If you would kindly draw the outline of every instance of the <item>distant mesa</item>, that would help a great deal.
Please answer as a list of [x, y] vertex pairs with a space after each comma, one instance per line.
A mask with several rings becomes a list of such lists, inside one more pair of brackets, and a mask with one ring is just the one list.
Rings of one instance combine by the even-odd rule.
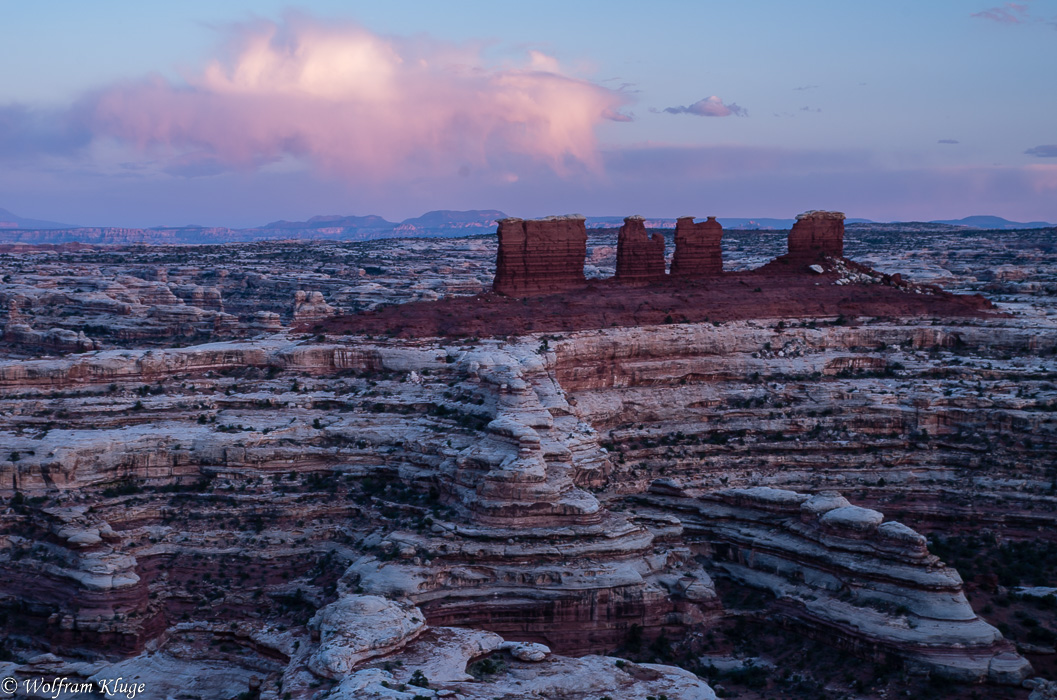
[[1024, 222], [1011, 221], [1001, 217], [984, 215], [975, 215], [956, 220], [934, 220], [929, 223], [956, 225], [977, 229], [992, 230], [1001, 230], [1043, 228], [1054, 227], [1054, 224], [1042, 221]]
[[269, 240], [317, 240], [362, 241], [384, 238], [409, 237], [452, 237], [492, 233], [498, 220], [506, 216], [498, 210], [434, 211], [397, 223], [378, 216], [314, 216], [305, 221], [276, 220], [259, 227], [242, 229], [194, 226], [133, 228], [115, 227], [76, 227], [50, 222], [22, 218], [0, 208], [0, 243], [36, 245], [57, 245], [75, 242], [96, 245], [210, 245]]
[[264, 234], [270, 231], [305, 232], [314, 237], [325, 236], [349, 240], [379, 238], [383, 237], [454, 236], [489, 232], [506, 214], [497, 210], [435, 210], [422, 215], [399, 222], [393, 222], [379, 216], [315, 216], [305, 221], [275, 221], [256, 229], [249, 229], [245, 231], [259, 231]]
[[0, 208], [0, 229], [64, 229], [75, 228], [68, 224], [61, 223], [50, 221], [21, 217], [8, 210]]
[[465, 211], [443, 210], [435, 210], [418, 217], [407, 219], [402, 222], [395, 229], [399, 231], [408, 230], [420, 231], [445, 230], [488, 229], [494, 226], [502, 219], [507, 218], [506, 214], [498, 210], [469, 210]]

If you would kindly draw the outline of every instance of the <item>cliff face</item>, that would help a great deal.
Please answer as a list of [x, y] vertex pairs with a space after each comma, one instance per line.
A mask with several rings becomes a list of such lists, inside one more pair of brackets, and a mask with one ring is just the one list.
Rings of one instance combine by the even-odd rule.
[[[254, 609], [296, 631], [284, 638], [312, 655], [318, 647], [297, 617], [298, 604], [315, 610], [335, 600], [335, 587], [413, 602], [432, 626], [468, 626], [578, 654], [621, 646], [636, 627], [648, 638], [711, 629], [726, 613], [714, 582], [720, 576], [773, 592], [787, 627], [872, 658], [887, 653], [959, 678], [1018, 680], [1028, 666], [968, 607], [958, 578], [927, 553], [920, 535], [833, 497], [804, 515], [810, 495], [751, 491], [757, 486], [850, 484], [866, 503], [877, 499], [879, 474], [908, 493], [935, 477], [962, 484], [959, 447], [922, 452], [911, 434], [927, 431], [942, 445], [961, 431], [1031, 430], [1036, 451], [1053, 431], [1053, 415], [973, 414], [936, 404], [928, 384], [886, 399], [885, 381], [911, 384], [931, 371], [926, 358], [947, 348], [1021, 348], [1028, 337], [998, 321], [970, 327], [898, 325], [778, 329], [747, 323], [581, 332], [549, 345], [546, 338], [447, 345], [422, 340], [308, 343], [278, 338], [163, 351], [107, 352], [68, 359], [8, 362], [0, 368], [11, 402], [66, 393], [62, 430], [29, 429], [40, 421], [6, 412], [9, 428], [0, 477], [5, 489], [45, 499], [43, 507], [22, 502], [2, 520], [10, 546], [0, 563], [9, 591], [25, 604], [8, 610], [13, 620], [62, 651], [104, 647], [116, 654], [137, 653], [187, 616], [243, 626]], [[1005, 500], [1021, 492], [997, 488], [994, 501], [977, 497], [974, 517], [1052, 526], [1054, 515], [1039, 509], [1014, 516]], [[1016, 465], [997, 450], [986, 469], [996, 480]], [[921, 620], [910, 627], [878, 606], [909, 610]], [[818, 401], [844, 407], [839, 417], [806, 410]], [[936, 624], [944, 627], [942, 642], [928, 643], [921, 637]], [[1034, 353], [1049, 353], [1057, 341], [1037, 338]], [[908, 502], [898, 507], [905, 519], [922, 521]], [[93, 493], [91, 513], [70, 506]], [[750, 491], [724, 491], [723, 480]], [[291, 653], [289, 667], [305, 662]]]
[[568, 290], [585, 284], [584, 269], [587, 237], [584, 218], [580, 216], [566, 216], [535, 220], [526, 220], [511, 218], [500, 220], [498, 228], [498, 250], [493, 290], [499, 293], [511, 296], [546, 294]]
[[844, 245], [844, 214], [840, 212], [818, 211], [810, 211], [797, 216], [797, 220], [790, 232], [788, 239], [788, 251], [791, 256], [808, 258], [835, 257], [843, 257]]
[[624, 219], [624, 224], [619, 230], [616, 271], [616, 280], [622, 283], [648, 283], [662, 280], [666, 277], [665, 270], [665, 240], [662, 234], [656, 233], [651, 236], [646, 231], [643, 217], [633, 216]]
[[722, 227], [713, 216], [709, 216], [705, 222], [695, 223], [692, 217], [682, 217], [677, 220], [675, 232], [675, 250], [670, 273], [672, 277], [688, 278], [719, 275], [723, 270], [721, 245]]

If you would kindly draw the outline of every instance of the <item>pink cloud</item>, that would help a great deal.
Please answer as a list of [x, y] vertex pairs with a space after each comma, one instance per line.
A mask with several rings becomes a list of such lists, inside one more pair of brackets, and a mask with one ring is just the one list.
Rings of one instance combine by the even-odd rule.
[[667, 107], [662, 111], [673, 114], [692, 114], [698, 116], [723, 117], [732, 115], [747, 116], [747, 110], [734, 103], [726, 104], [717, 96], [713, 95], [698, 101], [688, 106]]
[[201, 158], [211, 171], [219, 165], [247, 169], [293, 157], [349, 181], [372, 181], [453, 174], [466, 167], [504, 174], [519, 164], [543, 165], [560, 174], [599, 167], [594, 129], [604, 120], [628, 120], [618, 109], [626, 102], [625, 95], [563, 73], [555, 58], [532, 51], [523, 65], [495, 67], [485, 63], [478, 50], [417, 37], [413, 40], [376, 35], [356, 25], [326, 26], [300, 16], [280, 24], [261, 22], [235, 29], [227, 59], [216, 59], [181, 85], [156, 76], [105, 89], [86, 98], [78, 107], [96, 136], [107, 136], [193, 171], [193, 159]]
[[1028, 4], [1007, 2], [1003, 6], [991, 8], [972, 14], [971, 16], [989, 20], [1001, 23], [1014, 24], [1024, 23], [1030, 21], [1027, 13], [1028, 9]]

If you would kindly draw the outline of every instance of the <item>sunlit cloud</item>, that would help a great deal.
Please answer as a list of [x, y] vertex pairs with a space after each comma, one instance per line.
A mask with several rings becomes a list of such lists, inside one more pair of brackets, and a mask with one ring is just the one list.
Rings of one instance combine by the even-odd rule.
[[672, 114], [690, 114], [698, 116], [717, 117], [723, 117], [732, 115], [741, 116], [747, 116], [747, 110], [734, 103], [726, 104], [717, 96], [713, 95], [686, 106], [667, 107], [662, 111]]
[[453, 174], [464, 168], [502, 173], [515, 169], [517, 164], [542, 165], [559, 174], [599, 168], [595, 129], [603, 120], [626, 121], [631, 118], [618, 110], [628, 101], [624, 94], [564, 73], [556, 58], [531, 50], [522, 65], [495, 67], [483, 59], [479, 50], [418, 37], [411, 39], [378, 35], [356, 25], [326, 25], [298, 15], [281, 23], [259, 22], [234, 28], [227, 57], [211, 61], [201, 72], [178, 84], [157, 75], [104, 89], [83, 98], [74, 110], [93, 135], [131, 145], [148, 156], [169, 162], [168, 172], [207, 175], [223, 168], [252, 169], [286, 158], [300, 159], [314, 169], [352, 181], [377, 181]]

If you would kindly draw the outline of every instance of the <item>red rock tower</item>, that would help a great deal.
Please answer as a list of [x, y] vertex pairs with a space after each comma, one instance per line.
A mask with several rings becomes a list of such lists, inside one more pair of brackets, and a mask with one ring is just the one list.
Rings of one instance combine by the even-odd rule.
[[492, 290], [505, 295], [516, 296], [540, 295], [565, 291], [585, 284], [584, 269], [587, 236], [584, 217], [580, 215], [568, 215], [535, 220], [508, 218], [499, 221], [497, 232], [499, 242], [496, 273]]
[[721, 248], [722, 226], [713, 216], [709, 216], [705, 222], [695, 223], [692, 217], [679, 217], [675, 231], [675, 250], [670, 273], [673, 277], [687, 278], [717, 275], [721, 274], [723, 269]]
[[665, 276], [665, 240], [662, 234], [656, 233], [651, 237], [646, 231], [643, 218], [638, 216], [632, 216], [624, 218], [624, 223], [619, 232], [617, 254], [616, 280], [626, 283], [646, 283], [663, 280]]
[[788, 237], [788, 255], [803, 258], [818, 258], [826, 256], [843, 257], [844, 222], [845, 216], [843, 212], [817, 211], [809, 211], [799, 215]]

